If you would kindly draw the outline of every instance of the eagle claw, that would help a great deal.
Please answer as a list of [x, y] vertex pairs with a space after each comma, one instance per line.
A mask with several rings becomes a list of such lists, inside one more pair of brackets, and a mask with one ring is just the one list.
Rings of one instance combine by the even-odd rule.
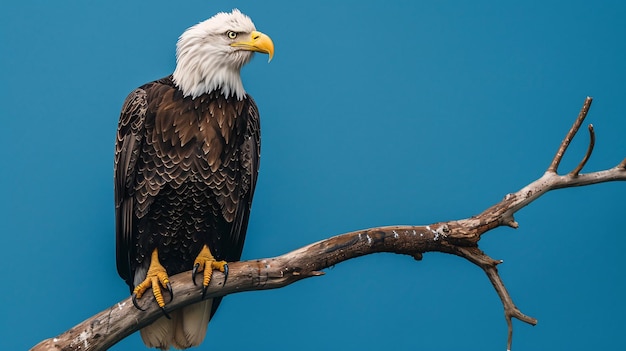
[[223, 283], [225, 286], [228, 277], [229, 271], [229, 269], [228, 264], [224, 264], [224, 283]]
[[169, 291], [170, 297], [171, 297], [169, 302], [171, 303], [173, 300], [174, 295], [172, 287], [170, 282], [168, 281], [167, 285], [166, 286], [168, 293]]
[[162, 312], [166, 318], [171, 320], [171, 317], [167, 312], [164, 307], [160, 307], [160, 308]]
[[194, 286], [197, 286], [196, 280], [195, 279], [198, 272], [198, 269], [200, 265], [199, 263], [196, 263], [193, 268], [192, 271], [192, 280], [194, 284]]
[[145, 311], [145, 309], [141, 308], [138, 303], [137, 299], [137, 295], [138, 294], [134, 293], [132, 295], [132, 302], [134, 306], [138, 309], [142, 311]]

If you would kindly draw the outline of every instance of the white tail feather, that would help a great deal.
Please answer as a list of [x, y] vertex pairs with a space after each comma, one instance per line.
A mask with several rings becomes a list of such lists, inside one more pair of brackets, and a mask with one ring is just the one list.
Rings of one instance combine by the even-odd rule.
[[171, 343], [171, 339], [173, 338], [174, 326], [174, 322], [176, 318], [175, 314], [179, 314], [181, 311], [176, 311], [171, 313], [172, 319], [168, 319], [165, 317], [161, 317], [151, 324], [141, 329], [140, 334], [145, 345], [151, 348], [158, 348], [162, 350], [168, 350]]
[[201, 344], [205, 337], [210, 318], [210, 314], [213, 300], [209, 299], [187, 306], [180, 310], [180, 316], [175, 322], [174, 326], [175, 330], [171, 342], [172, 346], [179, 349], [184, 349]]
[[170, 312], [171, 320], [164, 317], [159, 318], [153, 323], [141, 329], [140, 334], [145, 345], [151, 348], [157, 348], [163, 350], [167, 350], [172, 346], [177, 349], [185, 349], [200, 345], [205, 337], [209, 321], [212, 304], [212, 298], [192, 305], [188, 306], [176, 311]]

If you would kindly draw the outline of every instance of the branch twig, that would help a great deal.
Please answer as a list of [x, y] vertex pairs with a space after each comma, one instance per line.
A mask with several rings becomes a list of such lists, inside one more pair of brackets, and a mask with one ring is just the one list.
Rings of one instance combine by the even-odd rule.
[[592, 97], [587, 97], [579, 114], [573, 125], [570, 129], [565, 138], [562, 142], [552, 162], [547, 171], [553, 173], [557, 173], [560, 162], [574, 136], [575, 136], [587, 115], [593, 99]]
[[588, 130], [590, 134], [590, 140], [588, 148], [586, 154], [578, 165], [570, 174], [574, 176], [578, 176], [579, 173], [584, 167], [592, 154], [595, 143], [595, 134], [594, 129], [592, 124], [589, 124], [588, 129]]
[[[595, 135], [590, 125], [591, 141], [585, 157], [573, 171], [565, 175], [557, 175], [557, 168], [569, 144], [581, 125], [589, 109], [592, 99], [588, 97], [576, 121], [561, 144], [550, 166], [543, 176], [516, 192], [506, 195], [503, 200], [474, 217], [455, 221], [442, 222], [424, 226], [392, 226], [367, 229], [347, 233], [314, 243], [278, 257], [230, 263], [229, 281], [224, 285], [222, 273], [215, 272], [208, 289], [206, 299], [246, 291], [280, 288], [305, 278], [323, 275], [322, 270], [352, 258], [379, 252], [388, 252], [409, 255], [420, 261], [424, 252], [442, 252], [456, 255], [464, 258], [480, 267], [487, 275], [502, 302], [508, 327], [507, 348], [511, 349], [513, 330], [512, 317], [534, 326], [538, 320], [522, 313], [515, 305], [496, 268], [501, 262], [492, 259], [478, 248], [478, 242], [483, 234], [499, 226], [518, 227], [514, 214], [550, 190], [614, 181], [626, 181], [626, 158], [614, 168], [585, 174], [579, 174], [591, 155], [595, 141]], [[36, 351], [51, 350], [75, 351], [104, 350], [160, 317], [162, 312], [154, 301], [150, 301], [144, 312], [135, 308], [129, 297], [56, 337], [42, 341], [30, 350]], [[202, 288], [193, 284], [190, 271], [171, 277], [172, 287], [177, 297], [165, 307], [169, 311], [200, 301]]]
[[523, 314], [514, 304], [497, 270], [497, 265], [503, 262], [501, 261], [493, 260], [477, 248], [465, 248], [461, 250], [462, 254], [461, 256], [469, 260], [480, 267], [487, 275], [499, 296], [502, 302], [508, 327], [507, 350], [511, 350], [513, 329], [512, 324], [512, 317], [534, 326], [537, 324], [537, 319]]

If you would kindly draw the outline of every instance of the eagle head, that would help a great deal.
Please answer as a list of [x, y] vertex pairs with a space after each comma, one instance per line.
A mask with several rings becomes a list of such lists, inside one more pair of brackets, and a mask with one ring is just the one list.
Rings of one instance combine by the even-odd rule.
[[235, 96], [240, 100], [244, 98], [245, 92], [240, 75], [241, 68], [249, 62], [255, 52], [267, 53], [272, 60], [274, 49], [273, 43], [269, 36], [257, 31], [251, 19], [235, 8], [231, 13], [221, 12], [208, 19], [189, 28], [180, 36], [177, 43], [176, 58], [177, 63], [173, 76], [174, 83], [187, 96], [196, 97], [219, 89], [226, 97]]

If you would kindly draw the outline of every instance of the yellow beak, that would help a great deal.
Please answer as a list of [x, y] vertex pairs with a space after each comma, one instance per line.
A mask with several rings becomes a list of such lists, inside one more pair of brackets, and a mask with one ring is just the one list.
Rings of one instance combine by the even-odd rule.
[[257, 31], [253, 31], [250, 35], [249, 40], [244, 40], [236, 42], [229, 44], [233, 47], [242, 48], [240, 49], [246, 50], [264, 53], [269, 55], [269, 61], [273, 58], [274, 50], [274, 46], [272, 41], [270, 37], [263, 33]]

